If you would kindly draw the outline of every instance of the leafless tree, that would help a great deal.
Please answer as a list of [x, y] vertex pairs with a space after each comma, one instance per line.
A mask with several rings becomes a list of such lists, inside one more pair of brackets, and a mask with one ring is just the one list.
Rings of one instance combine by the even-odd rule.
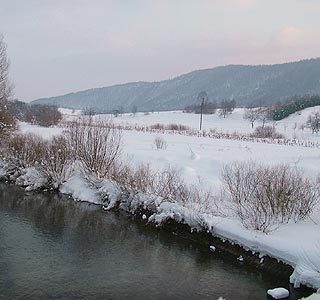
[[138, 110], [138, 107], [135, 105], [133, 105], [131, 109], [131, 111], [133, 115], [134, 116], [135, 116]]
[[236, 103], [234, 100], [223, 100], [219, 105], [219, 115], [223, 117], [224, 118], [226, 118], [227, 115], [232, 113], [235, 107]]
[[48, 105], [42, 105], [37, 104], [37, 105], [30, 105], [31, 122], [38, 125], [42, 126], [47, 127], [53, 126], [58, 124], [62, 118], [62, 115], [56, 106]]
[[83, 110], [82, 114], [88, 116], [94, 116], [96, 113], [94, 108], [92, 107], [87, 107]]
[[247, 108], [245, 111], [243, 118], [247, 120], [251, 123], [251, 127], [253, 128], [254, 127], [254, 123], [258, 120], [259, 120], [260, 112], [260, 108]]
[[9, 79], [9, 61], [7, 57], [7, 47], [5, 43], [2, 35], [0, 35], [0, 137], [3, 137], [10, 133], [15, 127], [16, 123], [15, 119], [10, 112], [8, 108], [8, 103], [12, 95], [12, 89], [13, 87]]
[[307, 122], [307, 127], [311, 128], [313, 134], [314, 133], [318, 133], [320, 130], [320, 111], [315, 111], [317, 112], [313, 112], [310, 116], [309, 114]]

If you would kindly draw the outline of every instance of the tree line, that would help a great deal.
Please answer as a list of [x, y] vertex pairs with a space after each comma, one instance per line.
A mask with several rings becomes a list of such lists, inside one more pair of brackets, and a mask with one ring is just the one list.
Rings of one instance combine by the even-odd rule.
[[208, 114], [215, 114], [218, 109], [218, 114], [224, 118], [229, 114], [231, 114], [236, 106], [236, 101], [234, 100], [225, 99], [220, 102], [210, 101], [208, 96], [206, 92], [202, 91], [203, 92], [200, 92], [197, 98], [197, 102], [193, 104], [189, 105], [184, 108], [184, 112], [188, 113], [192, 113], [201, 114], [199, 113]]
[[17, 120], [30, 123], [36, 125], [47, 127], [57, 125], [62, 118], [62, 115], [56, 106], [48, 105], [43, 105], [36, 104], [32, 105], [21, 101], [15, 100], [8, 103], [8, 110], [10, 114], [14, 116]]

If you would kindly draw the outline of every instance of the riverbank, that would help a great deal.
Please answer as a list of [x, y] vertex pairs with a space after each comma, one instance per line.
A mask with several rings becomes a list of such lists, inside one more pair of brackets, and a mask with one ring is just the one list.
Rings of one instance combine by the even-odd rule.
[[[138, 221], [170, 232], [180, 237], [194, 241], [212, 250], [214, 255], [228, 255], [242, 264], [249, 265], [257, 270], [278, 276], [290, 277], [290, 281], [297, 289], [301, 284], [315, 289], [319, 288], [319, 275], [308, 266], [302, 264], [300, 253], [301, 247], [301, 239], [297, 240], [296, 230], [300, 229], [298, 223], [295, 229], [292, 224], [279, 229], [269, 235], [259, 232], [245, 229], [239, 221], [235, 219], [196, 212], [177, 203], [173, 203], [141, 193], [128, 193], [121, 190], [118, 185], [110, 180], [104, 180], [96, 181], [94, 185], [77, 171], [69, 180], [61, 185], [59, 192], [66, 194], [78, 201], [84, 201], [102, 206], [104, 210], [121, 210], [131, 215]], [[308, 223], [309, 237], [312, 233], [316, 239], [319, 233], [317, 225]], [[30, 176], [33, 171], [29, 169], [27, 181], [18, 181], [34, 185], [31, 180], [39, 180], [37, 174]], [[303, 250], [312, 247], [312, 243], [308, 244], [303, 243]], [[315, 248], [314, 256], [307, 256], [308, 260], [318, 256]]]

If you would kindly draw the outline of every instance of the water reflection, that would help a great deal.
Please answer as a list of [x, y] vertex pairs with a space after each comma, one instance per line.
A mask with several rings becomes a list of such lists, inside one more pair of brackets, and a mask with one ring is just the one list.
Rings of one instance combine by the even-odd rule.
[[168, 233], [162, 232], [134, 223], [124, 216], [113, 213], [106, 213], [96, 206], [77, 202], [51, 193], [43, 194], [28, 193], [17, 187], [0, 183], [0, 299], [166, 299], [217, 299], [220, 295], [227, 299], [266, 299], [265, 289], [279, 285], [275, 279], [268, 279], [241, 266], [236, 261], [230, 262], [219, 259], [205, 249], [201, 249], [189, 242], [180, 240]]

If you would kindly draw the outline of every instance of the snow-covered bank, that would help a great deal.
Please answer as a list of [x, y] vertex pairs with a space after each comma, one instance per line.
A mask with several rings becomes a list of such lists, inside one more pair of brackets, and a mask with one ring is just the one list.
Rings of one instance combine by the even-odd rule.
[[[306, 284], [320, 289], [320, 212], [316, 211], [307, 219], [298, 223], [280, 224], [277, 230], [267, 234], [244, 228], [239, 219], [227, 214], [223, 216], [201, 210], [178, 201], [168, 201], [160, 197], [145, 193], [131, 192], [110, 180], [91, 180], [82, 176], [79, 168], [75, 167], [72, 176], [68, 177], [60, 187], [61, 192], [69, 194], [79, 200], [103, 205], [106, 210], [117, 207], [133, 214], [143, 209], [149, 212], [143, 217], [150, 223], [161, 225], [170, 219], [186, 224], [192, 228], [208, 231], [214, 235], [239, 245], [251, 251], [260, 252], [262, 264], [264, 255], [268, 255], [291, 265], [296, 269], [290, 279], [295, 285]], [[155, 134], [134, 132], [123, 132], [123, 159], [136, 165], [142, 163], [149, 163], [154, 170], [159, 169], [168, 164], [180, 169], [185, 180], [191, 184], [198, 182], [205, 188], [209, 187], [219, 191], [221, 170], [223, 165], [238, 160], [246, 160], [250, 159], [268, 164], [287, 163], [302, 170], [307, 177], [314, 178], [319, 173], [319, 149], [275, 145], [259, 144], [242, 141], [218, 140], [172, 135], [163, 135], [168, 145], [167, 149], [157, 150], [154, 146]], [[10, 178], [27, 187], [41, 187], [40, 174], [34, 175], [33, 169], [28, 169]], [[0, 174], [5, 175], [9, 170], [4, 163], [0, 169]], [[49, 136], [50, 129], [45, 134]], [[44, 181], [43, 187], [47, 186]]]
[[[169, 220], [174, 220], [179, 223], [186, 224], [192, 229], [203, 230], [211, 233], [215, 236], [241, 246], [245, 249], [260, 254], [261, 264], [265, 255], [275, 258], [294, 267], [294, 272], [289, 280], [297, 287], [301, 284], [320, 289], [320, 232], [319, 228], [320, 218], [316, 219], [319, 214], [315, 214], [312, 218], [301, 223], [282, 225], [275, 231], [268, 235], [263, 233], [246, 229], [237, 218], [216, 216], [211, 214], [202, 213], [184, 206], [177, 202], [168, 202], [161, 198], [146, 194], [124, 191], [114, 182], [107, 180], [89, 181], [76, 171], [60, 188], [60, 192], [65, 193], [80, 201], [85, 201], [102, 205], [107, 210], [115, 208], [119, 208], [129, 213], [134, 214], [147, 211], [147, 215], [139, 216], [149, 223], [161, 226]], [[22, 178], [18, 178], [18, 182], [23, 182], [32, 185], [40, 182], [38, 174], [33, 174], [33, 169], [23, 173]], [[4, 168], [0, 168], [2, 179], [5, 172]]]

